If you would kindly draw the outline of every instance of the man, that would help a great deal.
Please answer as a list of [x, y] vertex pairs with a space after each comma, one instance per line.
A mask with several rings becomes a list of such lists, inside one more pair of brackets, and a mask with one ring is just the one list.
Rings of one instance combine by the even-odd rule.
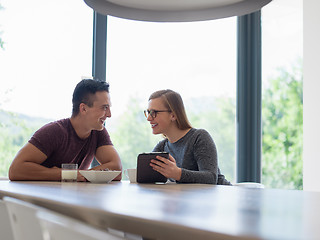
[[[73, 106], [71, 118], [64, 119], [47, 124], [38, 130], [16, 155], [9, 169], [9, 180], [36, 180], [61, 181], [61, 163], [77, 163], [80, 169], [88, 169], [94, 156], [101, 165], [92, 169], [97, 170], [103, 169], [118, 170], [122, 169], [120, 158], [116, 150], [112, 144], [110, 137], [104, 125], [106, 119], [111, 117], [110, 104], [109, 83], [88, 79], [79, 82], [74, 90], [72, 102]], [[84, 177], [78, 173], [78, 181], [85, 181]], [[115, 180], [122, 180], [120, 174]]]

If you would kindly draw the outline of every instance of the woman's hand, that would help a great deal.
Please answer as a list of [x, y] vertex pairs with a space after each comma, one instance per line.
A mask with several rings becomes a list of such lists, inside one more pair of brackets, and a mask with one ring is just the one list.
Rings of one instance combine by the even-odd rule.
[[165, 177], [174, 179], [178, 181], [180, 180], [181, 176], [181, 168], [177, 167], [175, 159], [169, 154], [169, 159], [159, 156], [156, 157], [156, 159], [152, 159], [150, 165], [154, 170], [160, 173], [165, 176]]

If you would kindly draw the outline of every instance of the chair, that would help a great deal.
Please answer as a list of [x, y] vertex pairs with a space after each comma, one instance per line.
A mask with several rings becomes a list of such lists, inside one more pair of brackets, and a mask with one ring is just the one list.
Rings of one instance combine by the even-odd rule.
[[5, 204], [4, 201], [0, 200], [0, 227], [1, 239], [10, 240], [14, 240], [11, 226], [8, 212]]
[[[111, 232], [100, 230], [82, 222], [35, 205], [21, 200], [5, 196], [0, 203], [0, 211], [1, 225], [0, 227], [1, 239], [10, 240], [62, 240], [66, 239], [89, 240], [101, 240], [99, 239], [109, 240], [138, 239], [136, 235], [124, 233], [122, 237]], [[6, 224], [2, 224], [2, 218], [7, 219]], [[6, 229], [6, 231], [2, 231], [2, 227]], [[7, 218], [3, 213], [7, 213]], [[8, 229], [12, 229], [11, 233]], [[4, 236], [8, 235], [8, 237]]]
[[114, 235], [119, 236], [125, 239], [130, 240], [141, 240], [146, 239], [142, 237], [142, 236], [126, 232], [125, 232], [111, 228], [107, 228], [108, 232]]
[[24, 201], [9, 197], [4, 196], [3, 200], [8, 211], [9, 217], [11, 224], [13, 235], [13, 240], [24, 240], [28, 239], [37, 240], [43, 240], [42, 231], [41, 227], [38, 220], [36, 216], [36, 212], [41, 208], [30, 203]]
[[260, 183], [252, 182], [241, 182], [239, 183], [234, 183], [231, 185], [235, 186], [249, 188], [264, 188], [264, 185]]
[[115, 240], [126, 239], [121, 237], [117, 236], [84, 223], [72, 218], [57, 213], [46, 211], [39, 211], [37, 214], [43, 232], [44, 240], [67, 240], [71, 239], [84, 240]]

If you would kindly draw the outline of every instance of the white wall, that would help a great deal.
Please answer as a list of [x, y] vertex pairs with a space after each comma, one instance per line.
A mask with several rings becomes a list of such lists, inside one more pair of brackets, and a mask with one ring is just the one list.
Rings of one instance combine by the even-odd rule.
[[303, 122], [304, 139], [303, 143], [304, 147], [303, 160], [303, 182], [304, 190], [313, 191], [320, 191], [320, 58], [320, 13], [319, 15], [320, 4], [320, 0], [304, 0], [303, 18], [304, 24], [304, 64], [303, 101], [304, 101], [303, 108], [304, 113], [303, 116]]

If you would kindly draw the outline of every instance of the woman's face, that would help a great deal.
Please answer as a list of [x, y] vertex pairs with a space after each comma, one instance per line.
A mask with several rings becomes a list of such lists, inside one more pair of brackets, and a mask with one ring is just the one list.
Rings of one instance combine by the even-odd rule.
[[[163, 103], [163, 102], [162, 98], [157, 98], [149, 100], [148, 107], [147, 111], [155, 111], [155, 115], [157, 115], [153, 118], [150, 113], [146, 119], [150, 122], [153, 134], [162, 134], [167, 135], [170, 133], [170, 129], [174, 126], [174, 120], [172, 112], [168, 112], [169, 108], [168, 110]], [[161, 111], [162, 112], [157, 112], [157, 111]]]

